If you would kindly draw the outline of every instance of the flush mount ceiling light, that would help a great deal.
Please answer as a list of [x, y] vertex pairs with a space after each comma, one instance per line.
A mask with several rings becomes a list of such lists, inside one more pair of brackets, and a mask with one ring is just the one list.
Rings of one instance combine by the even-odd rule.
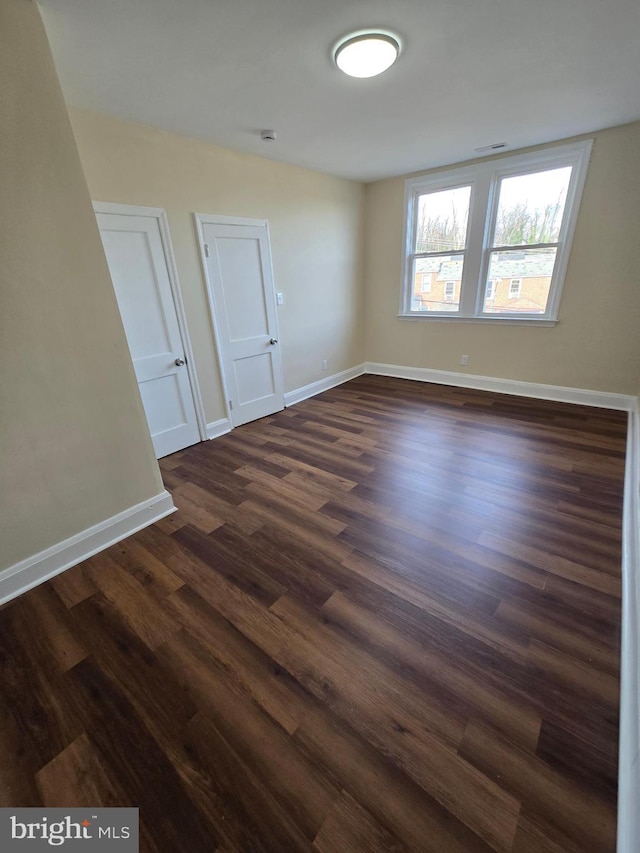
[[354, 77], [363, 78], [373, 77], [385, 71], [394, 64], [398, 57], [400, 49], [399, 41], [389, 34], [377, 32], [366, 32], [352, 35], [341, 41], [334, 51], [334, 59], [338, 68], [346, 74]]

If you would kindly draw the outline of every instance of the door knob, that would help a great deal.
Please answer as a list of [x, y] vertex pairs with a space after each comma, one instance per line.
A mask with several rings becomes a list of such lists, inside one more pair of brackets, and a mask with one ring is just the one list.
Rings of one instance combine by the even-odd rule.
[[184, 365], [185, 363], [184, 359], [180, 358], [176, 358], [175, 361], [175, 365], [179, 367]]
[[278, 340], [274, 338], [271, 338], [269, 342], [272, 345], [274, 345], [278, 343]]

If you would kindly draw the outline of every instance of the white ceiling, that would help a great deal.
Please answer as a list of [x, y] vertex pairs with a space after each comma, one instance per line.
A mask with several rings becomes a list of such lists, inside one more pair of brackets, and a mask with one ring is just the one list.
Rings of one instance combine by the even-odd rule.
[[[396, 0], [392, 3], [381, 0], [39, 0], [66, 99], [71, 104], [252, 153], [341, 176], [365, 181], [473, 158], [475, 148], [504, 140], [514, 149], [640, 119], [640, 0]], [[379, 77], [361, 80], [346, 77], [333, 65], [331, 48], [341, 36], [370, 25], [398, 33], [404, 49], [395, 67]], [[261, 142], [261, 128], [276, 129], [277, 142]]]

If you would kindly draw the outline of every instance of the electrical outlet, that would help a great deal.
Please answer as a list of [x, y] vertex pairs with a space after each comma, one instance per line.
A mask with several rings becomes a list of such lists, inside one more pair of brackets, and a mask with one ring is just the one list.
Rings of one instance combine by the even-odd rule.
[[326, 371], [328, 367], [328, 363], [327, 359], [323, 359], [322, 362], [322, 370], [325, 371]]
[[469, 361], [469, 356], [465, 354], [460, 356], [460, 364], [465, 366], [468, 365]]
[[284, 301], [284, 295], [282, 292], [278, 292], [277, 291], [276, 296], [277, 305], [283, 305]]

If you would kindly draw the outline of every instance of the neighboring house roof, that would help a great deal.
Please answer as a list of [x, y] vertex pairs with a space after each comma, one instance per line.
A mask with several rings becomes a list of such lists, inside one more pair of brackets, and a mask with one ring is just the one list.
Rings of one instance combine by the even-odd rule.
[[[516, 252], [494, 257], [491, 264], [491, 278], [525, 278], [546, 277], [552, 275], [555, 261], [555, 252], [540, 252], [533, 255], [526, 255], [521, 252]], [[436, 272], [438, 281], [460, 280], [462, 276], [462, 259], [447, 260], [440, 257], [419, 259], [416, 272], [421, 273]]]

